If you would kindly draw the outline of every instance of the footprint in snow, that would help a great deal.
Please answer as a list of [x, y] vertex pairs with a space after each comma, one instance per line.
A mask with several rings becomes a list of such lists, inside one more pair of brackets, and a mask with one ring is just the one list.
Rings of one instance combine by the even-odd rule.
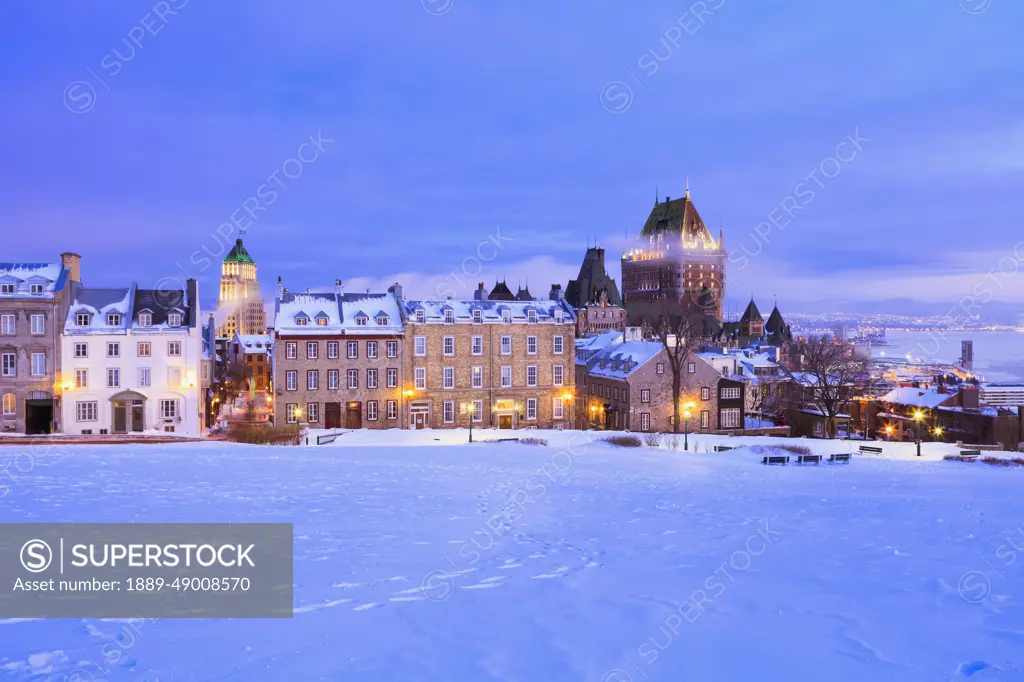
[[564, 577], [569, 572], [569, 567], [565, 566], [561, 566], [548, 573], [541, 574], [531, 577], [534, 579], [552, 579]]
[[978, 673], [988, 669], [999, 669], [984, 661], [969, 661], [960, 664], [957, 669], [957, 674], [963, 677], [970, 677]]
[[507, 582], [507, 577], [503, 576], [496, 576], [498, 577], [487, 578], [476, 584], [467, 586], [463, 589], [489, 589], [499, 587]]
[[369, 603], [363, 604], [353, 607], [352, 611], [364, 611], [383, 607], [384, 604], [373, 602]]
[[350, 598], [346, 598], [342, 599], [336, 600], [294, 608], [292, 613], [297, 614], [310, 613], [320, 611], [353, 602], [354, 600]]

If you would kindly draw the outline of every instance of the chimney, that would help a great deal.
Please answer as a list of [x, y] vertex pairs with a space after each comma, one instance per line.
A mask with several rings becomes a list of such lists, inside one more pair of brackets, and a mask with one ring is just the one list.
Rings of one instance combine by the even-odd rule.
[[388, 291], [394, 295], [396, 299], [400, 300], [403, 299], [403, 289], [401, 285], [397, 282], [390, 287], [389, 287]]
[[485, 290], [485, 286], [483, 282], [479, 282], [478, 287], [474, 292], [473, 298], [478, 301], [483, 300], [487, 300], [487, 294]]
[[81, 283], [81, 256], [75, 253], [69, 252], [65, 252], [61, 254], [61, 262], [63, 267], [69, 270], [69, 279], [73, 282]]
[[186, 286], [187, 304], [189, 308], [189, 318], [187, 321], [189, 327], [195, 328], [198, 322], [200, 312], [198, 294], [198, 284], [196, 278], [188, 278], [186, 282]]
[[549, 299], [553, 301], [559, 301], [563, 300], [563, 293], [562, 288], [560, 284], [552, 284], [551, 289], [549, 295]]
[[276, 298], [281, 299], [283, 295], [286, 291], [283, 286], [282, 277], [279, 275], [277, 282], [276, 293]]
[[341, 279], [336, 279], [334, 283], [334, 293], [339, 297], [344, 294], [343, 283]]
[[960, 391], [960, 406], [965, 409], [977, 409], [979, 406], [979, 390], [977, 386], [971, 385], [964, 385]]

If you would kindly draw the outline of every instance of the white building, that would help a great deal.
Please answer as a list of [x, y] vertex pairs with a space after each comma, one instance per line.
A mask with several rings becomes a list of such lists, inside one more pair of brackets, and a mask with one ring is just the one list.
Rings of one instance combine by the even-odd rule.
[[172, 432], [184, 436], [202, 436], [204, 403], [201, 396], [199, 376], [202, 359], [202, 339], [196, 281], [189, 279], [186, 291], [138, 289], [134, 283], [129, 289], [75, 288], [64, 325], [61, 349], [64, 379], [63, 418], [66, 434], [112, 434], [148, 431]]
[[1013, 407], [1024, 405], [1024, 384], [1018, 383], [990, 383], [981, 385], [980, 396], [982, 401], [991, 406], [998, 407]]

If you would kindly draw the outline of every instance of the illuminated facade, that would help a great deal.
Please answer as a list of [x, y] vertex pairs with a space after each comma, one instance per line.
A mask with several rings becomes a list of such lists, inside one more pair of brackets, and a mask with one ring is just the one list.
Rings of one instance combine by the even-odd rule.
[[714, 239], [693, 204], [687, 188], [684, 198], [656, 202], [641, 232], [639, 244], [625, 253], [622, 259], [622, 290], [629, 325], [640, 325], [645, 317], [652, 317], [666, 310], [699, 310], [721, 322], [726, 284], [726, 254], [721, 229], [718, 239]]
[[239, 238], [222, 263], [222, 273], [220, 285], [218, 319], [222, 320], [217, 332], [217, 337], [232, 339], [235, 334], [248, 335], [266, 334], [266, 316], [263, 299], [260, 295], [256, 265]]

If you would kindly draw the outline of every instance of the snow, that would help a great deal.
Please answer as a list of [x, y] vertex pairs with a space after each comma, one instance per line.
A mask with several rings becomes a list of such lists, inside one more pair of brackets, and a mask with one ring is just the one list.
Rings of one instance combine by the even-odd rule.
[[[529, 310], [536, 311], [538, 322], [571, 322], [574, 318], [574, 310], [563, 300], [558, 301], [546, 300], [520, 301], [486, 300], [403, 300], [407, 318], [414, 319], [418, 310], [422, 310], [425, 323], [443, 322], [446, 309], [451, 309], [455, 320], [468, 321], [472, 319], [474, 310], [480, 310], [482, 323], [501, 323], [503, 311], [508, 311], [513, 323], [528, 323]], [[556, 319], [556, 314], [561, 315], [563, 320]]]
[[689, 436], [689, 453], [663, 447], [619, 448], [603, 442], [606, 432], [474, 430], [474, 438], [535, 436], [548, 439], [549, 447], [509, 443], [465, 444], [467, 431], [361, 431], [344, 434], [333, 447], [263, 447], [218, 443], [136, 446], [55, 446], [32, 454], [0, 448], [0, 470], [22, 456], [0, 504], [0, 522], [105, 521], [109, 522], [280, 521], [295, 523], [295, 617], [290, 620], [0, 620], [0, 680], [43, 682], [70, 680], [243, 680], [250, 682], [337, 680], [673, 681], [678, 680], [1021, 680], [1024, 636], [1024, 562], [1014, 561], [1024, 544], [1024, 470], [934, 460], [953, 446], [924, 443], [926, 458], [916, 459], [911, 443], [885, 443], [885, 457], [855, 456], [849, 465], [765, 467], [750, 448], [714, 454], [713, 445], [803, 445], [821, 453], [855, 451], [859, 442]]
[[[657, 356], [665, 348], [661, 342], [651, 341], [622, 341], [624, 342], [609, 345], [592, 356], [588, 362], [590, 376], [618, 379], [623, 379]], [[629, 362], [627, 370], [625, 363]]]
[[933, 409], [945, 402], [955, 398], [956, 392], [941, 392], [934, 388], [898, 387], [883, 396], [878, 400], [888, 403], [925, 408]]
[[[15, 295], [19, 297], [30, 296], [37, 296], [41, 298], [52, 298], [55, 290], [64, 287], [63, 268], [62, 264], [56, 263], [0, 263], [0, 282], [15, 285]], [[30, 284], [43, 284], [43, 294], [30, 294]]]

